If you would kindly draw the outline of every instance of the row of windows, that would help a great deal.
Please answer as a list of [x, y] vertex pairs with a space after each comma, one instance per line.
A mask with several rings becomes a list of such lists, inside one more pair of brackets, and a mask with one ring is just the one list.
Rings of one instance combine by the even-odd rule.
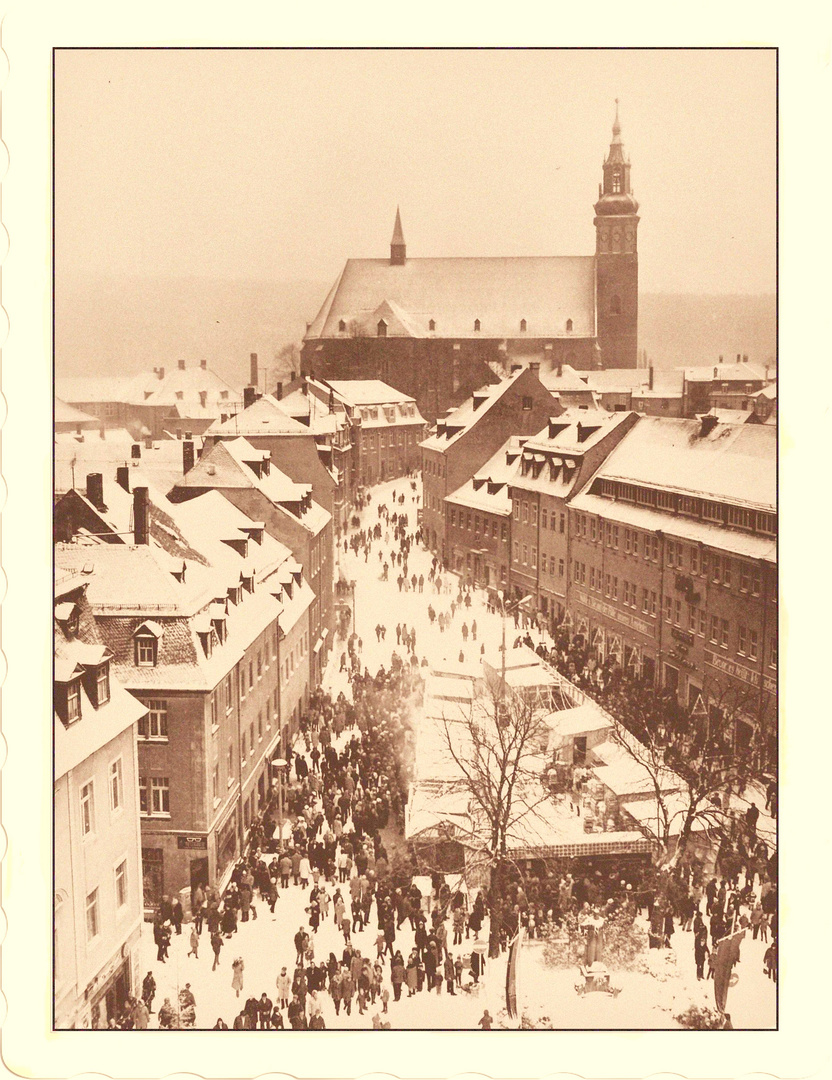
[[444, 470], [445, 464], [442, 458], [437, 459], [431, 456], [425, 456], [422, 468], [423, 473], [439, 477], [443, 477], [445, 474]]
[[768, 536], [776, 536], [776, 514], [721, 503], [704, 498], [648, 488], [609, 479], [602, 479], [592, 488], [601, 494], [626, 502], [633, 502], [643, 506], [659, 509], [709, 522], [718, 523]]
[[[458, 522], [459, 528], [471, 531], [476, 535], [481, 535], [486, 539], [490, 535], [493, 540], [498, 538], [498, 522], [492, 519], [489, 527], [489, 521], [484, 515], [481, 519], [479, 514], [473, 514], [469, 511], [464, 513], [460, 508]], [[452, 506], [449, 510], [449, 521], [451, 526], [457, 526], [457, 512]], [[504, 541], [507, 539], [507, 526], [506, 522], [501, 522], [499, 530], [500, 539]]]
[[375, 450], [379, 448], [383, 449], [387, 447], [395, 448], [396, 446], [403, 447], [408, 443], [414, 443], [418, 441], [419, 433], [411, 430], [401, 430], [397, 431], [383, 431], [376, 433], [364, 431], [363, 440], [366, 449]]
[[[538, 552], [536, 547], [514, 541], [513, 545], [512, 558], [513, 564], [529, 566], [533, 569], [537, 569], [537, 562]], [[564, 558], [557, 558], [541, 552], [541, 573], [563, 578], [565, 571]]]
[[[378, 337], [387, 337], [388, 323], [383, 319], [378, 321], [376, 329]], [[527, 320], [523, 317], [518, 325], [521, 333], [527, 332]], [[344, 333], [348, 330], [346, 321], [342, 319], [338, 324], [339, 333]], [[573, 332], [573, 319], [567, 319], [565, 323], [565, 329], [567, 333]], [[475, 318], [473, 324], [474, 332], [480, 332], [481, 328], [481, 319]], [[428, 324], [428, 328], [430, 332], [436, 332], [436, 320], [431, 318]]]
[[[535, 502], [522, 501], [515, 499], [513, 505], [513, 516], [515, 521], [537, 527], [538, 523], [538, 506]], [[565, 533], [565, 512], [556, 513], [553, 509], [550, 515], [547, 509], [543, 508], [540, 512], [540, 526], [542, 530], [550, 529], [554, 532]]]

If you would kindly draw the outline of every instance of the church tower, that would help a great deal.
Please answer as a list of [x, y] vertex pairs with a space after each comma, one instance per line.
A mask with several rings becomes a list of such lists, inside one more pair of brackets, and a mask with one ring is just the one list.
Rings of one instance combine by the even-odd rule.
[[393, 234], [390, 246], [390, 265], [404, 265], [406, 261], [406, 246], [402, 228], [399, 208], [397, 207], [396, 215]]
[[596, 249], [596, 303], [597, 337], [602, 367], [607, 368], [637, 368], [638, 342], [638, 257], [637, 250], [638, 204], [632, 193], [630, 179], [630, 161], [624, 152], [616, 98], [616, 112], [609, 152], [603, 166], [603, 182], [599, 187], [599, 199], [595, 205]]

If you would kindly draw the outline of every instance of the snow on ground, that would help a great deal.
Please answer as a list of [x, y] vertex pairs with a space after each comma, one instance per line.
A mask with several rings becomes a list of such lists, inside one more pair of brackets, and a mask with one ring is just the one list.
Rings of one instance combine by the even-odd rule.
[[[295, 958], [294, 935], [300, 925], [309, 928], [305, 909], [309, 891], [292, 885], [281, 893], [273, 916], [261, 900], [256, 901], [258, 919], [240, 924], [237, 934], [225, 941], [217, 971], [212, 971], [213, 956], [207, 932], [204, 928], [197, 959], [188, 956], [189, 925], [172, 940], [167, 964], [156, 963], [151, 924], [144, 925], [142, 938], [143, 970], [152, 970], [158, 986], [150, 1026], [156, 1026], [158, 1008], [167, 996], [176, 1005], [179, 990], [189, 981], [197, 1003], [197, 1027], [211, 1028], [220, 1016], [230, 1025], [250, 994], [259, 997], [264, 990], [274, 1000], [276, 978], [284, 964], [291, 976]], [[438, 596], [427, 578], [433, 556], [422, 548], [412, 547], [407, 572], [425, 575], [424, 593], [399, 591], [395, 581], [399, 571], [391, 572], [389, 582], [381, 582], [380, 546], [387, 557], [394, 545], [391, 528], [389, 542], [374, 543], [368, 560], [340, 548], [335, 567], [349, 580], [356, 580], [357, 633], [362, 640], [361, 662], [374, 674], [380, 665], [388, 667], [394, 649], [405, 660], [405, 649], [396, 646], [395, 626], [399, 621], [416, 630], [416, 653], [431, 663], [457, 658], [461, 649], [467, 660], [478, 660], [482, 643], [491, 654], [500, 646], [502, 629], [500, 616], [486, 610], [484, 593], [474, 592], [471, 608], [457, 611], [446, 633], [429, 624], [427, 605], [448, 615], [458, 587], [457, 575], [442, 574], [453, 590]], [[644, 973], [612, 972], [612, 982], [623, 989], [616, 999], [606, 993], [576, 994], [577, 971], [546, 968], [542, 961], [542, 945], [530, 942], [520, 954], [519, 995], [524, 1013], [533, 1023], [560, 1028], [639, 1028], [676, 1027], [672, 1017], [693, 1002], [713, 1007], [713, 984], [696, 981], [692, 934], [677, 931], [673, 938], [677, 976], [664, 982]], [[393, 1028], [458, 1029], [475, 1027], [485, 1008], [508, 1026], [517, 1026], [504, 1014], [505, 956], [488, 962], [480, 987], [474, 994], [458, 990], [455, 998], [422, 991], [408, 1000], [406, 987], [399, 1003], [390, 1000], [388, 1018]], [[728, 1006], [735, 1028], [770, 1028], [776, 1026], [775, 984], [763, 975], [764, 944], [747, 938], [742, 947], [738, 984], [729, 991]], [[361, 514], [363, 527], [378, 522], [377, 506], [383, 501], [393, 510], [392, 493], [405, 494], [405, 504], [394, 509], [408, 512], [410, 530], [414, 530], [419, 502], [408, 481], [399, 479], [372, 488], [372, 502]], [[354, 1001], [351, 1016], [336, 1016], [330, 997], [322, 992], [323, 1018], [328, 1028], [371, 1028], [371, 1016], [382, 1007], [379, 1001], [361, 1016]], [[326, 960], [331, 950], [340, 958], [345, 943], [330, 916], [314, 938], [315, 961]], [[350, 692], [346, 675], [338, 670], [345, 643], [336, 640], [323, 684], [331, 693]], [[374, 908], [369, 926], [352, 937], [363, 956], [376, 957], [375, 939], [378, 933]], [[232, 962], [239, 955], [245, 960], [244, 990], [239, 999], [231, 988]], [[413, 944], [413, 932], [405, 922], [394, 943], [406, 959]], [[462, 625], [474, 619], [477, 624], [477, 641], [463, 642]], [[510, 618], [505, 629], [509, 648], [519, 632]], [[387, 627], [386, 639], [378, 642], [374, 627], [380, 623]], [[385, 959], [385, 979], [389, 988], [389, 960]], [[342, 892], [349, 907], [349, 891], [344, 885]]]

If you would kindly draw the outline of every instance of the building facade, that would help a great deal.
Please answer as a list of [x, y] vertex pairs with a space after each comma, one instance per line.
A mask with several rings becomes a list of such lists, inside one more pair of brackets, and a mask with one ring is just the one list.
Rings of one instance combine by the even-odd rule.
[[54, 894], [54, 1021], [57, 1028], [100, 1028], [120, 1016], [128, 995], [137, 993], [141, 982], [140, 933], [143, 913], [142, 900], [137, 748], [137, 729], [147, 709], [120, 685], [111, 669], [112, 654], [100, 637], [86, 597], [88, 582], [83, 574], [58, 570], [55, 589]]

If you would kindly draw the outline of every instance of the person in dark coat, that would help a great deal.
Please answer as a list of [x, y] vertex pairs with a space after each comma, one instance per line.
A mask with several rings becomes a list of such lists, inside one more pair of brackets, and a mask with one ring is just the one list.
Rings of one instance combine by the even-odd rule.
[[171, 919], [177, 935], [181, 935], [182, 929], [182, 924], [184, 916], [182, 906], [178, 897], [175, 897], [172, 903], [172, 914]]
[[149, 970], [142, 983], [142, 997], [147, 1007], [149, 1013], [153, 1013], [152, 1004], [156, 990], [156, 982], [151, 970]]

